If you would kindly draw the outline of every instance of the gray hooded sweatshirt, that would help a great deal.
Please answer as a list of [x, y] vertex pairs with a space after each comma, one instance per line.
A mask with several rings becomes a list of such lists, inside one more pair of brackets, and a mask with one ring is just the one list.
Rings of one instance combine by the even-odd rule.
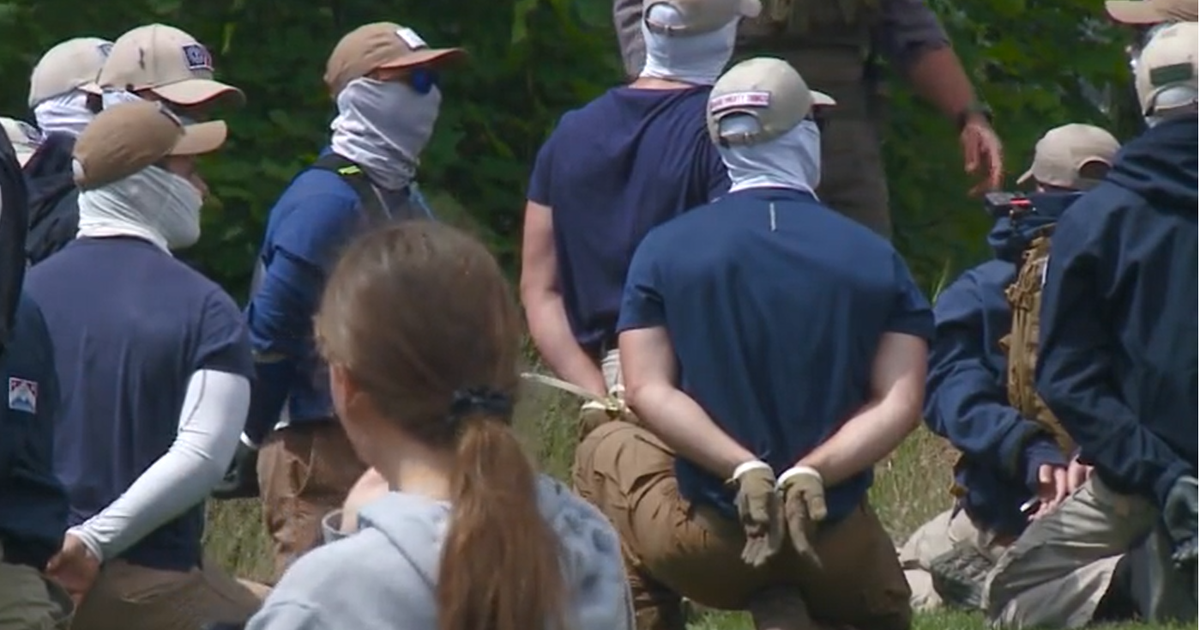
[[[359, 532], [309, 552], [288, 569], [261, 609], [248, 623], [247, 630], [437, 630], [435, 589], [440, 558], [451, 511], [451, 504], [416, 495], [391, 492], [360, 510]], [[634, 630], [632, 608], [617, 533], [599, 511], [558, 482], [543, 476], [538, 483], [539, 501], [544, 519], [558, 535], [562, 549], [561, 561], [568, 593], [567, 628], [574, 630]]]

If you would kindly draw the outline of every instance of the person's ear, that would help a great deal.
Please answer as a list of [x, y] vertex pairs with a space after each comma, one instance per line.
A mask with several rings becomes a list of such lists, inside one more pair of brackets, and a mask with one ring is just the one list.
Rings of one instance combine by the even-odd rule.
[[340, 364], [330, 364], [329, 369], [331, 393], [336, 411], [341, 419], [360, 414], [364, 399], [363, 391], [354, 380], [353, 376], [345, 366]]

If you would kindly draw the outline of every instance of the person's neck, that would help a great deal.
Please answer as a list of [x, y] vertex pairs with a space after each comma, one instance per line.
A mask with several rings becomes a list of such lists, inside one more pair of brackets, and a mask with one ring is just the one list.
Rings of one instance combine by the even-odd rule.
[[451, 489], [454, 470], [454, 456], [452, 452], [428, 447], [410, 438], [398, 435], [378, 435], [372, 437], [372, 464], [393, 491], [419, 495], [438, 501], [445, 501], [451, 499]]
[[638, 77], [627, 86], [636, 89], [661, 90], [676, 90], [697, 87], [695, 84], [675, 80], [652, 77]]

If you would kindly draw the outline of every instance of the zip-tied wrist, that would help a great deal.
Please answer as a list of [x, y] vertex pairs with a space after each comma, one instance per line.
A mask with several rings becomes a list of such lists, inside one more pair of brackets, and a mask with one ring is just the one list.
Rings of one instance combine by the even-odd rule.
[[823, 488], [824, 484], [821, 474], [816, 469], [809, 466], [795, 466], [785, 471], [777, 478], [776, 488], [783, 488], [788, 479], [798, 476], [808, 476], [816, 479]]
[[739, 465], [735, 468], [730, 480], [736, 482], [740, 477], [742, 475], [749, 471], [759, 469], [765, 469], [770, 470], [770, 466], [761, 460], [750, 460]]
[[76, 536], [88, 551], [99, 563], [103, 564], [105, 559], [101, 548], [99, 542], [86, 527], [86, 523], [82, 525], [70, 528], [67, 533]]
[[253, 443], [245, 433], [241, 433], [240, 440], [242, 444], [255, 451], [259, 450], [259, 446]]

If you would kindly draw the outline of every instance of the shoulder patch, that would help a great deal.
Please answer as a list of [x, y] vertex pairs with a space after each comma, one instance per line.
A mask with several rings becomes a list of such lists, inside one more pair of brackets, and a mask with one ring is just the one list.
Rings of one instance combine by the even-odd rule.
[[37, 409], [38, 382], [15, 377], [9, 377], [8, 382], [8, 408], [14, 410], [35, 414]]

